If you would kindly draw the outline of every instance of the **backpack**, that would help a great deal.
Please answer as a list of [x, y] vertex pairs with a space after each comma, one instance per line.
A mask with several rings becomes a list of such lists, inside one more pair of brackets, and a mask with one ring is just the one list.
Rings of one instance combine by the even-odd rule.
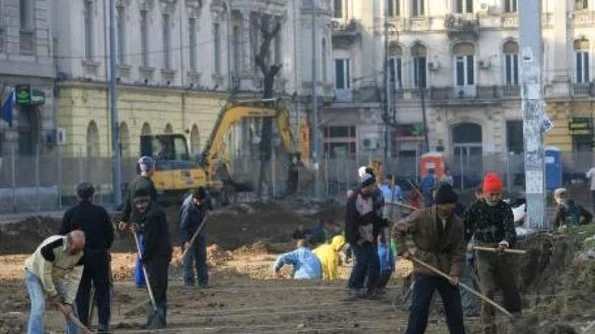
[[571, 227], [575, 227], [580, 225], [581, 212], [580, 207], [577, 203], [576, 205], [574, 201], [570, 200], [565, 205], [566, 209], [565, 222], [567, 226]]

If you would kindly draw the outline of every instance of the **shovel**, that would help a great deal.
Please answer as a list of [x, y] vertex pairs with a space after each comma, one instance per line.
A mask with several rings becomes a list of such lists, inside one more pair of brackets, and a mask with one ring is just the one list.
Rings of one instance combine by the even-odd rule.
[[[142, 267], [145, 278], [146, 284], [150, 299], [152, 309], [152, 313], [149, 314], [147, 320], [147, 329], [156, 329], [165, 327], [165, 321], [164, 316], [157, 307], [154, 297], [152, 289], [150, 283], [148, 274], [146, 268], [144, 264], [142, 264]], [[139, 256], [142, 261], [142, 254], [141, 252], [137, 234], [133, 232], [133, 234]]]

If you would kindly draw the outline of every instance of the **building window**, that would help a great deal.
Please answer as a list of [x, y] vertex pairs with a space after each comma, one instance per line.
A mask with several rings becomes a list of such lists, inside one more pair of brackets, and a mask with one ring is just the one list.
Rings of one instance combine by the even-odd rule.
[[516, 13], [518, 9], [517, 8], [517, 0], [504, 0], [504, 12], [509, 13]]
[[505, 43], [503, 49], [505, 60], [505, 85], [510, 86], [515, 86], [519, 85], [519, 47], [517, 43], [510, 41]]
[[575, 5], [575, 10], [585, 10], [589, 8], [588, 5], [589, 0], [576, 0]]
[[117, 30], [118, 34], [117, 38], [118, 44], [118, 58], [119, 64], [126, 64], [126, 42], [125, 38], [126, 34], [125, 25], [126, 21], [125, 14], [125, 7], [121, 6], [117, 6]]
[[473, 13], [473, 0], [455, 0], [455, 9], [456, 13]]
[[424, 16], [425, 14], [425, 6], [424, 1], [426, 0], [411, 0], [412, 16], [416, 17], [419, 16]]
[[32, 29], [32, 4], [31, 0], [20, 0], [19, 3], [20, 26], [21, 29]]
[[335, 59], [335, 89], [350, 89], [350, 61], [347, 57], [342, 59]]
[[93, 8], [93, 1], [84, 1], [84, 24], [85, 42], [85, 46], [84, 53], [85, 59], [90, 60], [93, 58], [93, 35], [94, 31]]
[[140, 11], [141, 19], [141, 43], [142, 65], [149, 67], [149, 47], [148, 30], [149, 32], [148, 12], [145, 10]]
[[[343, 18], [343, 0], [334, 0], [334, 17], [337, 18]], [[312, 3], [314, 3], [313, 0]]]
[[388, 64], [389, 70], [389, 77], [390, 81], [394, 84], [396, 88], [402, 88], [402, 49], [397, 45], [391, 45], [388, 50], [389, 54]]
[[170, 18], [168, 14], [163, 14], [163, 38], [162, 36], [163, 43], [163, 68], [167, 69], [171, 69], [171, 52], [170, 47], [171, 49], [170, 38]]
[[221, 39], [220, 24], [215, 22], [214, 27], [214, 66], [215, 74], [220, 74], [221, 72]]
[[400, 0], [387, 0], [388, 8], [387, 7], [389, 17], [397, 17], [401, 16], [401, 13]]
[[581, 39], [574, 42], [575, 57], [576, 78], [575, 76], [576, 83], [590, 83], [590, 55], [589, 51], [590, 47], [590, 42], [586, 39]]
[[328, 154], [332, 158], [348, 156], [352, 156], [356, 154], [356, 126], [328, 126], [324, 128], [324, 144], [325, 154]]
[[324, 83], [326, 83], [328, 79], [327, 70], [327, 51], [326, 53], [327, 46], [326, 39], [323, 38], [322, 41], [321, 51], [322, 69], [322, 79]]
[[427, 51], [426, 47], [420, 44], [416, 44], [412, 49], [413, 64], [413, 84], [415, 88], [427, 88]]
[[240, 73], [241, 69], [241, 36], [240, 27], [238, 26], [234, 26], [233, 31], [233, 51], [234, 67], [234, 71], [237, 76]]
[[196, 33], [197, 28], [196, 25], [196, 19], [194, 18], [189, 18], [188, 27], [189, 25], [189, 58], [190, 70], [196, 72], [197, 70], [197, 55], [196, 42], [197, 38]]
[[462, 43], [455, 46], [453, 50], [455, 57], [455, 86], [459, 87], [470, 86], [475, 86], [474, 68], [474, 63], [475, 59], [474, 54], [475, 52], [473, 44]]

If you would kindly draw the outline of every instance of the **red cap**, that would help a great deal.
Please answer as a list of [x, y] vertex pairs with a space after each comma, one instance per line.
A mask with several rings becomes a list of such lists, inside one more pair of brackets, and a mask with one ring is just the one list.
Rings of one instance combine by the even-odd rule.
[[498, 192], [502, 192], [503, 188], [503, 183], [500, 177], [497, 173], [489, 173], [484, 177], [483, 184], [483, 193]]

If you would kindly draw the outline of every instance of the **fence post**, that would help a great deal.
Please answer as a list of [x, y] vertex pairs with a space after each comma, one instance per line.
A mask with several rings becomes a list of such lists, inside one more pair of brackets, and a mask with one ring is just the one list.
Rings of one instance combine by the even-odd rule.
[[464, 150], [461, 146], [459, 149], [459, 161], [460, 165], [461, 181], [461, 191], [464, 191], [464, 164], [463, 160]]
[[276, 180], [275, 165], [276, 161], [275, 154], [275, 150], [274, 145], [271, 145], [271, 176], [272, 190], [272, 194], [271, 199], [275, 199], [276, 189]]
[[56, 146], [57, 152], [56, 150], [57, 158], [57, 174], [58, 172], [57, 178], [58, 182], [57, 183], [57, 190], [58, 200], [57, 205], [58, 203], [58, 209], [61, 210], [62, 208], [62, 162], [61, 147], [62, 146], [58, 145]]
[[82, 149], [79, 145], [79, 164], [78, 162], [79, 168], [79, 183], [80, 183], [84, 182], [83, 167], [83, 160]]
[[40, 166], [39, 161], [40, 149], [39, 145], [40, 144], [36, 145], [35, 164], [35, 174], [36, 194], [36, 213], [39, 213], [40, 207], [40, 197], [39, 193], [40, 181], [39, 168]]
[[16, 146], [12, 146], [12, 157], [11, 161], [12, 173], [12, 194], [13, 208], [13, 212], [17, 212], [16, 193], [16, 160], [15, 162], [16, 156]]
[[329, 172], [328, 168], [329, 160], [329, 154], [327, 151], [324, 156], [324, 171], [325, 195], [326, 199], [330, 198], [329, 197]]
[[510, 165], [510, 152], [506, 151], [505, 153], [506, 165], [506, 176], [507, 174], [506, 181], [506, 190], [507, 188], [510, 193], [511, 189], [511, 177], [510, 172], [511, 174]]

